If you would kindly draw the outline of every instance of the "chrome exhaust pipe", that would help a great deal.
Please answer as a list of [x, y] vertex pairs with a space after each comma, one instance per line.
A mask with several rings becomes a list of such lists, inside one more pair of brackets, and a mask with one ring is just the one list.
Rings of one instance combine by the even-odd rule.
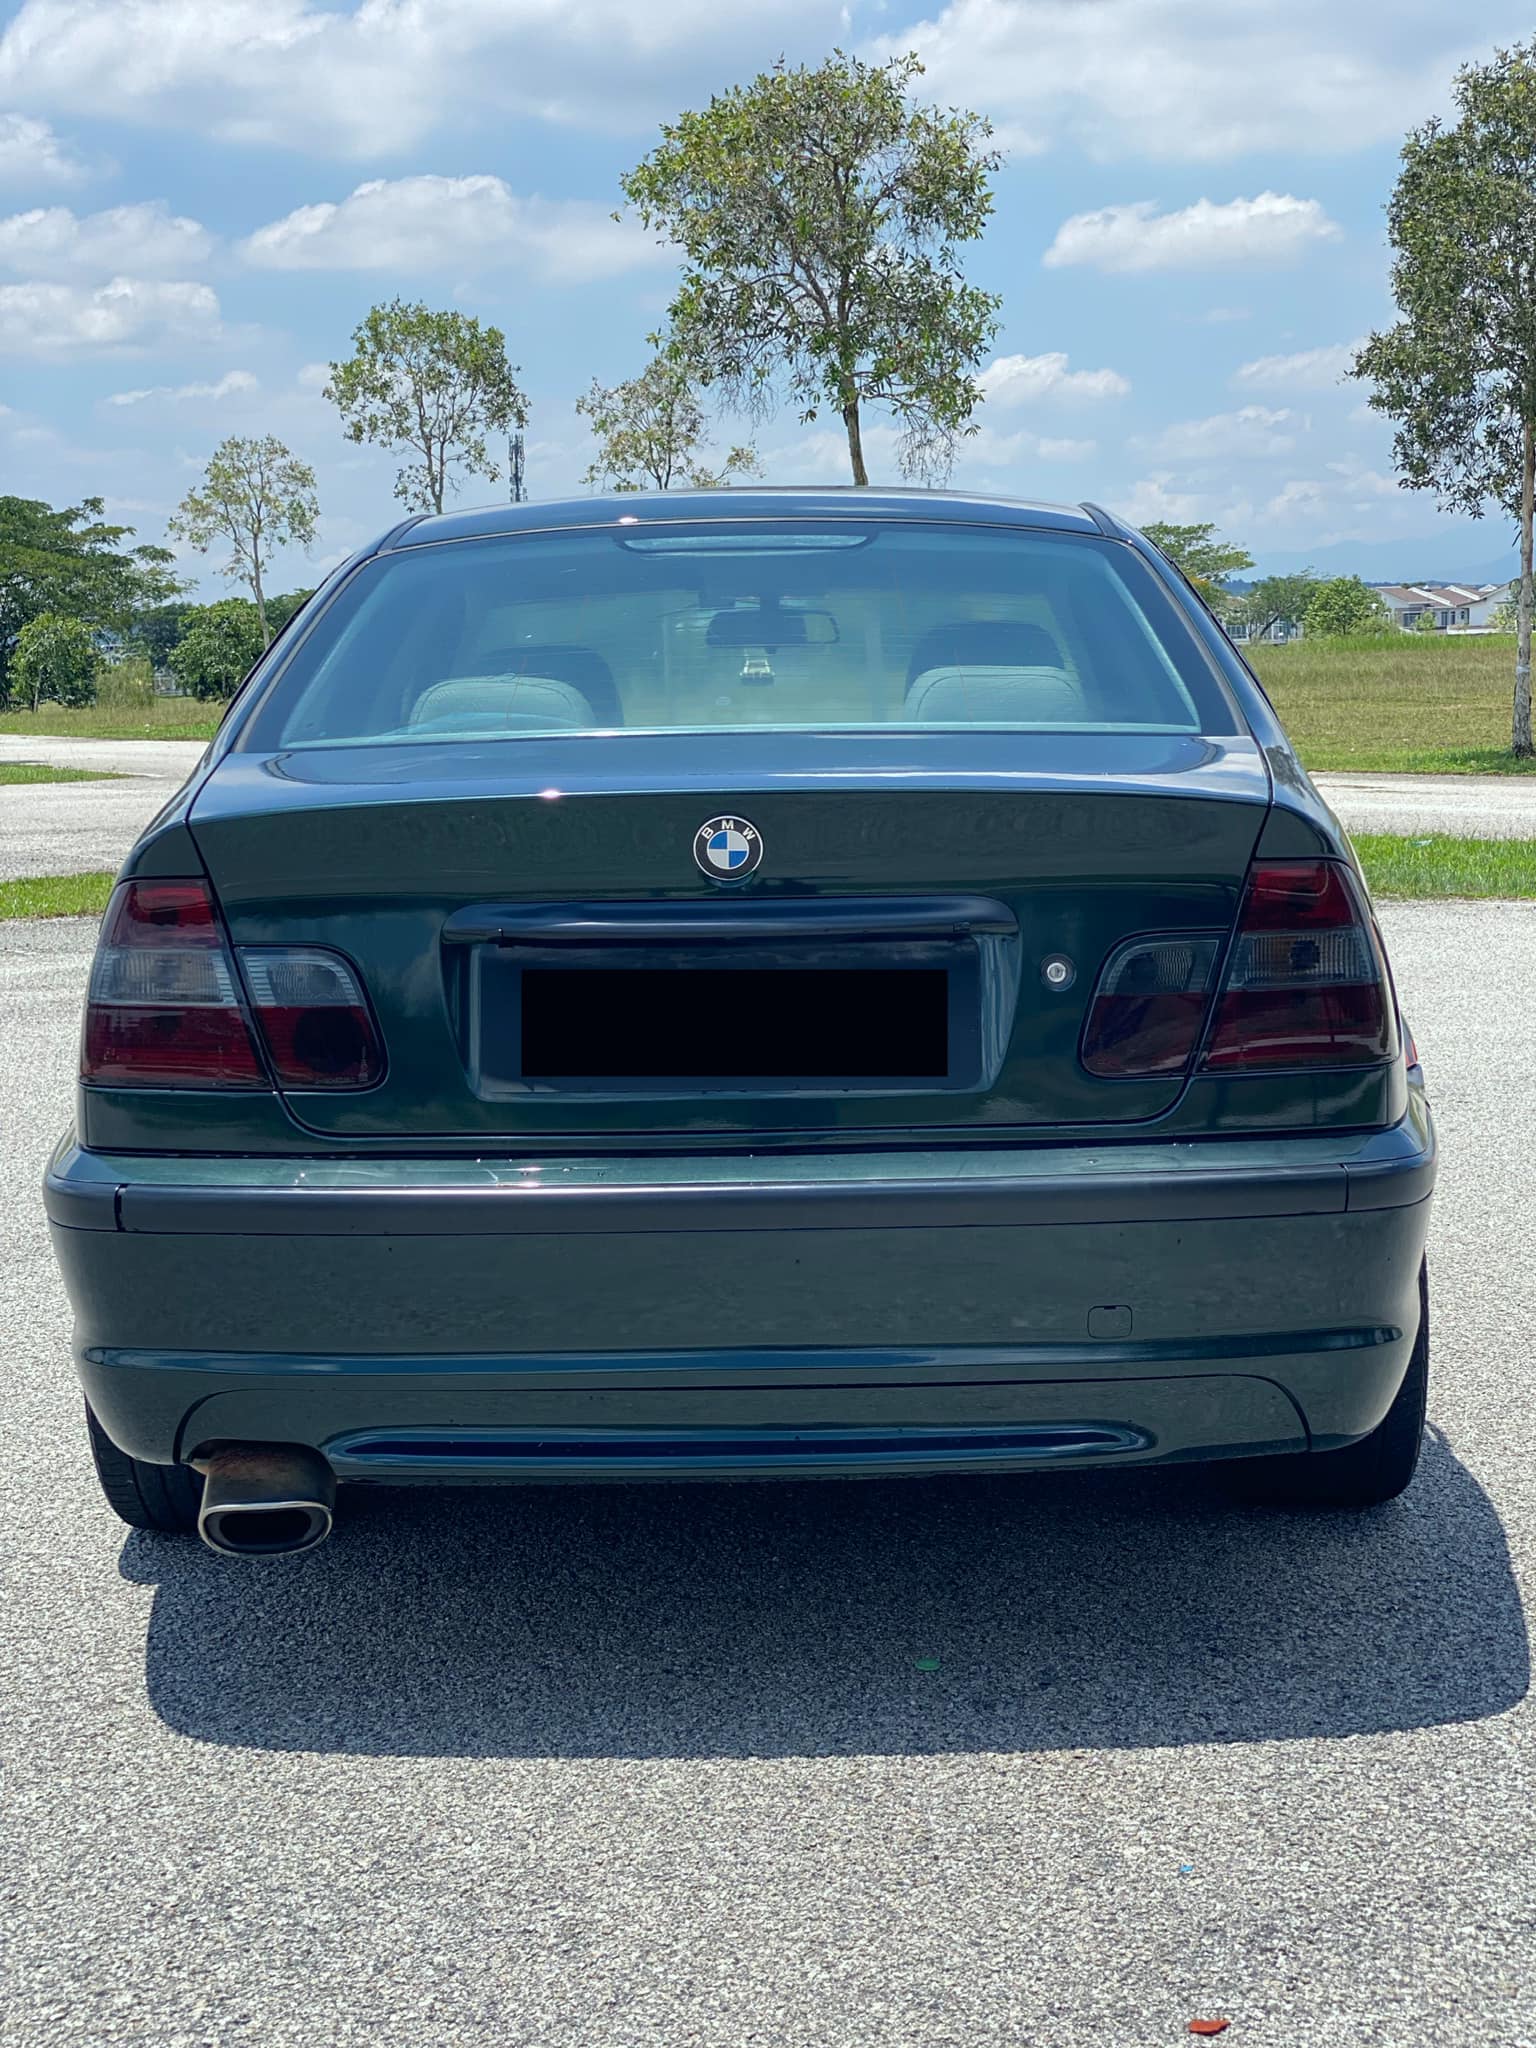
[[197, 1527], [202, 1541], [220, 1554], [248, 1557], [298, 1553], [316, 1547], [330, 1535], [333, 1523], [336, 1483], [332, 1468], [320, 1454], [304, 1446], [258, 1445], [233, 1446], [191, 1461], [205, 1476]]

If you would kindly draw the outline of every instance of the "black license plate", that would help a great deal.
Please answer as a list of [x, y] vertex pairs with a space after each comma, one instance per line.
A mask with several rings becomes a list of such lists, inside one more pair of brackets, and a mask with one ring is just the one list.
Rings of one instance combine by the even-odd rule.
[[948, 971], [925, 968], [689, 968], [574, 969], [527, 967], [521, 973], [521, 1071], [528, 1079], [641, 1080], [944, 1079], [950, 1071]]

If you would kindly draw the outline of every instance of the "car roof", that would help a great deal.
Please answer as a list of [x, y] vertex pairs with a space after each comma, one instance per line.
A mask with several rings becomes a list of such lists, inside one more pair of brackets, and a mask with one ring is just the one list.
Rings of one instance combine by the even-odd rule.
[[1120, 531], [1103, 514], [1089, 508], [952, 490], [848, 486], [763, 487], [598, 494], [578, 498], [503, 504], [422, 517], [397, 527], [379, 544], [381, 552], [465, 539], [632, 522], [773, 518], [815, 516], [985, 524], [1102, 534]]

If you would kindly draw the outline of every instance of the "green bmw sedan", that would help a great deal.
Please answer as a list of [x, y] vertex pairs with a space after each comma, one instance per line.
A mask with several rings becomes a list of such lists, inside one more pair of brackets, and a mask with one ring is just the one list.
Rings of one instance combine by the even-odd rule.
[[45, 1191], [102, 1487], [123, 1519], [247, 1555], [307, 1549], [329, 1533], [340, 1489], [366, 1484], [830, 1477], [1226, 1461], [1249, 1497], [1363, 1509], [1404, 1489], [1417, 1462], [1427, 1383], [1426, 1232], [1436, 1153], [1423, 1082], [1358, 865], [1242, 659], [1178, 571], [1104, 511], [919, 491], [738, 490], [508, 507], [407, 521], [335, 572], [251, 673], [197, 770], [129, 854], [104, 921], [88, 989], [76, 1117], [49, 1166]]

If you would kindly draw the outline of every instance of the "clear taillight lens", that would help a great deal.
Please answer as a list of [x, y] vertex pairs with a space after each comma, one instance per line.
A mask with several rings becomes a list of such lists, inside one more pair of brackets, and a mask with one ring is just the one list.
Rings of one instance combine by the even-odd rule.
[[1198, 1044], [1220, 941], [1214, 934], [1183, 937], [1151, 936], [1130, 940], [1114, 950], [1102, 971], [1084, 1029], [1082, 1063], [1095, 1076], [1118, 1079], [1173, 1074], [1185, 1070]]
[[363, 989], [354, 970], [341, 955], [319, 947], [242, 947], [238, 951], [253, 1011], [280, 1086], [307, 1089], [357, 1089], [373, 1086], [383, 1075], [382, 1050]]
[[1202, 1070], [1226, 1073], [1301, 1066], [1371, 1064], [1392, 1058], [1397, 1050], [1394, 1007], [1379, 941], [1349, 869], [1335, 862], [1261, 863], [1251, 872], [1210, 1035], [1201, 1062]]
[[212, 894], [203, 880], [128, 882], [118, 886], [108, 907], [90, 981], [82, 1046], [81, 1075], [85, 1081], [117, 1087], [269, 1088], [246, 1024]]

